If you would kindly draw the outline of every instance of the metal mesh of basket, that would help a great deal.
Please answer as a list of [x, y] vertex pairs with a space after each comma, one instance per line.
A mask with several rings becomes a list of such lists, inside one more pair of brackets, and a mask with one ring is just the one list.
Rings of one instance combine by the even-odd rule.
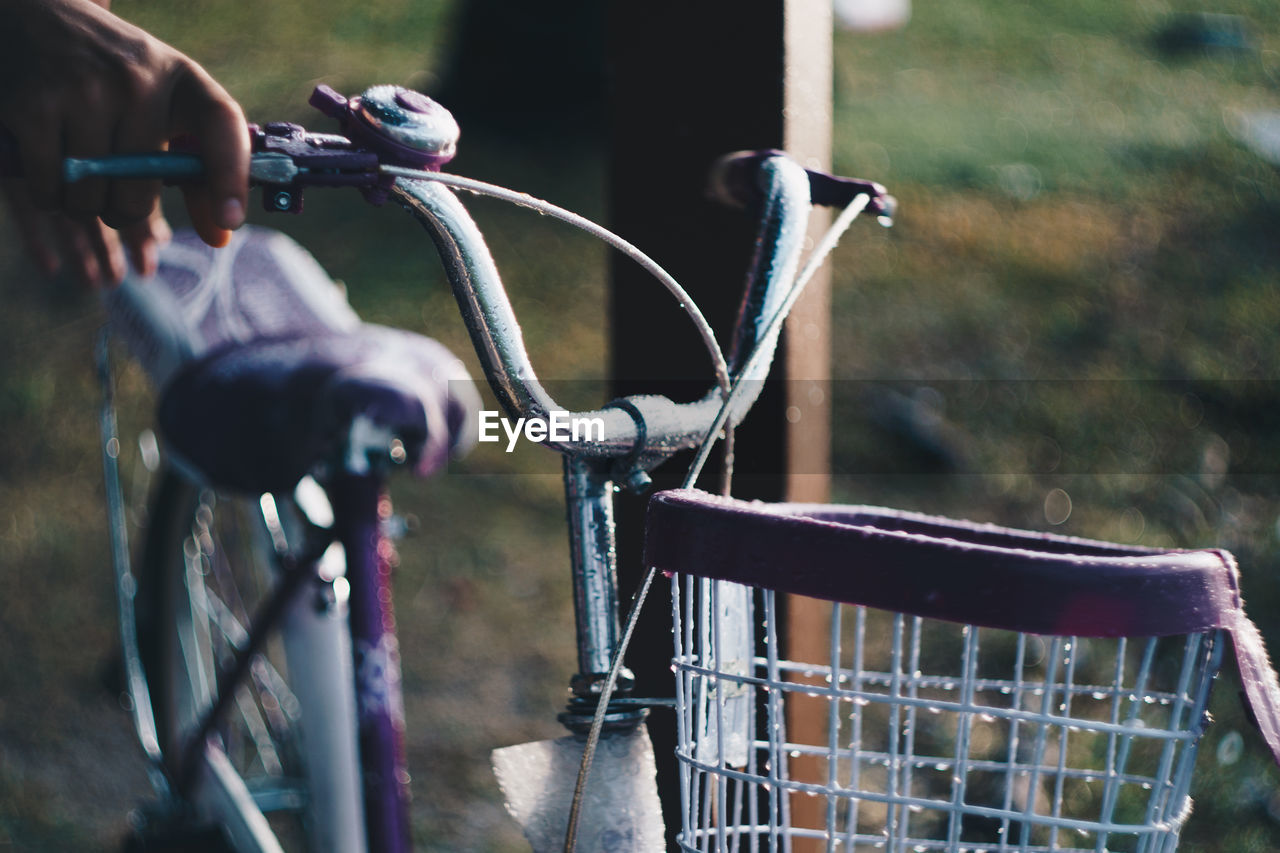
[[1212, 678], [1222, 656], [1218, 632], [1139, 640], [1053, 637], [960, 625], [838, 603], [830, 607], [828, 660], [803, 664], [779, 659], [777, 593], [684, 575], [676, 582], [677, 642], [675, 660], [685, 849], [703, 851], [803, 848], [792, 839], [817, 838], [828, 842], [809, 849], [910, 851], [1055, 850], [1171, 851], [1189, 810], [1188, 787]]
[[[651, 506], [647, 550], [650, 565], [672, 572], [679, 766], [683, 812], [680, 848], [691, 851], [821, 850], [840, 851], [1172, 851], [1190, 810], [1189, 786], [1210, 690], [1230, 630], [1253, 707], [1274, 750], [1276, 683], [1234, 594], [1234, 566], [1223, 552], [1164, 552], [1032, 534], [871, 509], [748, 504], [687, 492], [661, 494]], [[779, 634], [786, 600], [770, 587], [827, 598], [803, 628], [822, 650], [802, 662], [782, 658]]]

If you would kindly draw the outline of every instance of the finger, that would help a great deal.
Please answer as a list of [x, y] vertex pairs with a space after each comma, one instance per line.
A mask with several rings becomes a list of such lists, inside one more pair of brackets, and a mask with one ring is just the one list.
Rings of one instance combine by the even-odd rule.
[[97, 255], [91, 245], [88, 233], [82, 223], [65, 215], [58, 214], [51, 217], [50, 222], [56, 239], [61, 247], [61, 254], [69, 272], [81, 283], [91, 287], [96, 286], [101, 276], [101, 269]]
[[18, 148], [18, 156], [29, 197], [36, 208], [48, 211], [58, 209], [62, 203], [62, 162], [65, 155], [65, 128], [54, 113], [32, 107], [25, 122], [16, 123], [10, 129]]
[[152, 277], [158, 269], [158, 258], [160, 250], [171, 241], [172, 234], [171, 230], [161, 211], [159, 204], [156, 204], [151, 215], [142, 221], [127, 226], [119, 231], [120, 237], [133, 268], [143, 277]]
[[[160, 181], [132, 179], [110, 181], [102, 219], [107, 225], [119, 229], [148, 220], [157, 211], [161, 185]], [[168, 143], [163, 110], [158, 111], [145, 104], [123, 117], [115, 130], [113, 148], [115, 154], [145, 154], [167, 149]]]
[[20, 234], [28, 255], [46, 277], [53, 278], [62, 267], [62, 260], [53, 241], [50, 236], [47, 227], [41, 227], [48, 224], [37, 221], [39, 217], [48, 217], [47, 212], [34, 212], [29, 219], [19, 225]]
[[193, 187], [183, 191], [192, 227], [204, 242], [213, 248], [223, 248], [230, 242], [231, 231], [220, 226], [215, 219], [214, 210], [214, 203], [204, 187]]
[[110, 181], [102, 216], [103, 221], [112, 228], [121, 229], [146, 221], [150, 214], [149, 211], [156, 206], [162, 186], [160, 182], [152, 180], [127, 179]]
[[124, 254], [117, 234], [105, 226], [96, 218], [83, 219], [62, 215], [52, 217], [54, 229], [62, 246], [62, 253], [70, 271], [84, 284], [92, 288], [117, 284], [122, 280], [125, 272]]
[[61, 268], [61, 259], [55, 242], [50, 232], [49, 213], [36, 208], [24, 186], [14, 180], [7, 180], [0, 184], [11, 214], [10, 218], [17, 228], [28, 254], [45, 275], [51, 277]]
[[[65, 150], [67, 156], [86, 158], [98, 158], [111, 153], [113, 125], [105, 116], [86, 108], [71, 114], [65, 126]], [[98, 217], [105, 210], [107, 197], [107, 182], [99, 177], [65, 184], [62, 192], [64, 209], [74, 217]]]
[[203, 213], [209, 216], [214, 226], [221, 229], [235, 229], [244, 222], [247, 201], [250, 149], [246, 123], [238, 104], [201, 67], [191, 64], [173, 92], [173, 113], [175, 125], [171, 130], [193, 133], [199, 139], [206, 175], [202, 193], [187, 193], [188, 201], [204, 194], [207, 208]]
[[99, 274], [97, 280], [89, 283], [96, 287], [117, 285], [122, 281], [127, 270], [124, 251], [118, 232], [109, 228], [99, 219], [93, 218], [83, 223], [89, 245], [96, 258]]

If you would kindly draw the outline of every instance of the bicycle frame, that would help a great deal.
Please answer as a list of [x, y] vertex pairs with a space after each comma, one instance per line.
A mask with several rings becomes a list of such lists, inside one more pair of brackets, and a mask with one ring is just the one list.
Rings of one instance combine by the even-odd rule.
[[354, 664], [355, 688], [365, 812], [370, 850], [398, 853], [413, 848], [409, 832], [409, 780], [404, 743], [405, 721], [400, 682], [400, 660], [390, 584], [393, 564], [393, 545], [382, 531], [391, 512], [381, 477], [342, 475], [330, 491], [334, 511], [336, 540], [341, 543], [347, 558], [347, 577], [350, 587], [350, 633]]

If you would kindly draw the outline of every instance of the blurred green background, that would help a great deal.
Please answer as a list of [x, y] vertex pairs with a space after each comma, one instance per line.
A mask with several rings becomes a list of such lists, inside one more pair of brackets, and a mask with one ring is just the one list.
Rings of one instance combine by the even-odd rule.
[[[1251, 615], [1280, 649], [1280, 440], [1280, 333], [1280, 176], [1244, 140], [1266, 112], [1280, 109], [1280, 7], [1267, 2], [953, 0], [919, 4], [903, 30], [836, 35], [836, 170], [885, 182], [902, 202], [898, 225], [888, 232], [860, 222], [836, 252], [833, 320], [836, 496], [1151, 545], [1225, 545], [1239, 556]], [[116, 629], [101, 502], [91, 347], [100, 318], [95, 298], [65, 281], [42, 283], [7, 239], [0, 262], [0, 692], [0, 849], [112, 850], [146, 784], [126, 716], [108, 685]], [[555, 459], [549, 454], [491, 452], [427, 484], [400, 482], [394, 496], [420, 532], [404, 542], [397, 584], [415, 794], [415, 836], [422, 850], [520, 850], [522, 842], [503, 811], [486, 762], [489, 748], [559, 734], [553, 719], [573, 664], [567, 558]], [[115, 10], [199, 59], [239, 98], [251, 120], [291, 119], [322, 129], [304, 103], [315, 82], [352, 92], [382, 81], [441, 90], [461, 4], [419, 0], [118, 2]], [[451, 299], [419, 228], [396, 209], [366, 209], [351, 195], [311, 192], [303, 217], [251, 216], [295, 235], [346, 288], [365, 318], [438, 336], [475, 365]], [[474, 208], [508, 280], [539, 372], [563, 381], [603, 378], [605, 253], [586, 239], [537, 217], [477, 200]], [[1241, 712], [1229, 671], [1215, 694], [1215, 724], [1204, 743], [1184, 851], [1280, 850], [1280, 778]], [[565, 118], [529, 127], [497, 115], [466, 124], [456, 171], [523, 189], [599, 219], [604, 208], [602, 132]], [[145, 417], [148, 396], [138, 373], [124, 369], [119, 382], [134, 423]], [[1183, 12], [1237, 14], [1231, 21], [1195, 19], [1174, 39]]]

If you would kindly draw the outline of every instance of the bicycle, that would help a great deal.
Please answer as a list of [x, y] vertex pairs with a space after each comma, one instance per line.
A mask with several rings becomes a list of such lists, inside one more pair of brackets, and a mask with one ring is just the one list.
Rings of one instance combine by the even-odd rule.
[[[280, 237], [250, 229], [229, 252], [215, 254], [181, 239], [166, 256], [160, 284], [129, 281], [109, 297], [112, 325], [163, 391], [158, 413], [165, 453], [150, 441], [143, 454], [160, 474], [137, 567], [132, 567], [116, 462], [119, 452], [106, 346], [101, 347], [104, 394], [102, 434], [127, 685], [137, 731], [161, 802], [141, 836], [151, 846], [225, 842], [237, 850], [277, 850], [290, 845], [347, 851], [410, 849], [397, 655], [388, 578], [393, 551], [383, 479], [393, 467], [411, 467], [428, 474], [473, 439], [475, 392], [454, 358], [426, 339], [361, 324], [312, 260]], [[681, 287], [646, 256], [592, 223], [529, 197], [437, 171], [452, 156], [458, 129], [444, 108], [409, 90], [377, 86], [350, 100], [320, 86], [311, 101], [341, 125], [342, 135], [314, 134], [287, 123], [253, 127], [252, 181], [262, 186], [268, 210], [298, 212], [304, 187], [355, 186], [373, 203], [397, 200], [426, 227], [440, 255], [490, 386], [510, 417], [540, 418], [554, 425], [542, 443], [564, 454], [572, 552], [579, 669], [563, 721], [572, 731], [637, 730], [648, 710], [618, 680], [622, 638], [613, 561], [611, 501], [615, 483], [642, 488], [647, 471], [679, 450], [702, 446], [745, 416], [769, 366], [783, 316], [817, 262], [797, 274], [810, 200], [847, 207], [838, 225], [843, 230], [863, 208], [887, 218], [893, 202], [878, 185], [808, 172], [775, 152], [725, 160], [717, 185], [733, 199], [762, 205], [759, 246], [729, 358]], [[591, 438], [560, 437], [553, 431], [558, 407], [536, 379], [496, 268], [480, 233], [452, 188], [490, 194], [565, 219], [634, 257], [679, 300], [709, 349], [717, 382], [704, 397], [684, 404], [649, 395], [629, 398], [574, 416], [601, 425]], [[97, 176], [192, 178], [201, 171], [198, 157], [180, 152], [96, 161], [67, 161], [68, 180]]]
[[[810, 840], [830, 849], [985, 849], [964, 820], [995, 821], [994, 849], [1059, 849], [1060, 835], [1084, 833], [1097, 849], [1171, 849], [1186, 813], [1186, 787], [1223, 628], [1256, 641], [1232, 591], [1229, 557], [1171, 556], [867, 510], [784, 506], [766, 511], [674, 492], [653, 499], [648, 565], [676, 574], [676, 667], [684, 814], [682, 850], [791, 849]], [[135, 593], [118, 501], [114, 501], [118, 581], [134, 718], [160, 790], [181, 806], [170, 810], [181, 827], [216, 825], [238, 849], [279, 850], [278, 831], [343, 850], [408, 848], [396, 683], [397, 651], [385, 581], [390, 556], [381, 476], [396, 463], [431, 467], [466, 442], [469, 387], [462, 378], [421, 391], [395, 386], [403, 371], [353, 370], [341, 347], [416, 357], [450, 376], [450, 358], [387, 332], [364, 332], [326, 297], [305, 297], [325, 350], [295, 333], [222, 349], [160, 374], [168, 389], [160, 410], [178, 467], [196, 467], [253, 494], [246, 523], [219, 525], [223, 503], [176, 473], [165, 474]], [[374, 203], [394, 197], [425, 225], [442, 257], [488, 381], [509, 416], [548, 420], [560, 409], [537, 381], [484, 239], [448, 186], [482, 192], [555, 213], [638, 258], [680, 300], [712, 353], [717, 387], [691, 404], [636, 396], [578, 416], [602, 424], [600, 441], [543, 436], [543, 443], [563, 453], [571, 535], [579, 665], [564, 723], [588, 739], [566, 830], [553, 829], [572, 848], [594, 744], [606, 727], [635, 732], [648, 703], [630, 696], [621, 654], [627, 642], [614, 581], [611, 503], [614, 484], [643, 489], [649, 470], [680, 449], [700, 449], [685, 485], [693, 485], [718, 435], [728, 438], [758, 392], [785, 314], [832, 242], [863, 209], [890, 216], [893, 202], [878, 185], [808, 172], [772, 152], [724, 160], [717, 186], [736, 202], [760, 205], [761, 231], [732, 351], [726, 359], [687, 295], [651, 261], [594, 225], [510, 191], [428, 171], [449, 157], [457, 129], [437, 105], [411, 93], [379, 86], [350, 101], [320, 89], [312, 101], [341, 122], [344, 136], [309, 134], [290, 124], [255, 129], [254, 175], [271, 209], [297, 211], [307, 185], [356, 186]], [[1173, 624], [1172, 632], [1191, 634], [1173, 689], [1147, 686], [1159, 656], [1150, 642], [1139, 656], [1140, 686], [1122, 680], [1131, 652], [1120, 639], [1111, 684], [1075, 682], [1075, 637], [1050, 639], [1044, 663], [1026, 664], [1028, 643], [1049, 627], [1030, 601], [1014, 607], [1014, 621], [911, 597], [869, 598], [851, 583], [834, 590], [759, 569], [766, 554], [775, 567], [790, 562], [785, 543], [822, 539], [836, 529], [849, 541], [873, 540], [956, 567], [955, 554], [1017, 564], [1032, 547], [1047, 552], [1027, 565], [1067, 567], [1119, 559], [1201, 571], [1211, 619]], [[244, 466], [224, 445], [226, 401], [273, 393], [317, 362], [306, 384], [324, 388], [339, 416], [300, 453], [275, 445]], [[866, 668], [868, 610], [856, 610], [856, 663], [841, 665], [841, 604], [832, 611], [830, 662], [794, 664], [778, 658], [774, 588], [888, 609], [893, 641], [888, 664]], [[920, 674], [926, 616], [1012, 631], [1013, 677], [978, 677], [978, 628], [962, 629], [960, 670]], [[283, 577], [248, 628], [249, 606], [230, 607], [211, 585], [237, 586], [215, 534], [231, 540], [251, 535], [244, 560]], [[114, 164], [69, 163], [78, 174], [195, 175], [199, 162], [182, 154]], [[1239, 659], [1253, 676], [1251, 697], [1275, 748], [1277, 688], [1254, 641]], [[805, 695], [826, 702], [829, 736], [825, 744], [788, 739], [784, 717]], [[830, 235], [800, 270], [804, 219], [815, 201], [844, 207]], [[926, 749], [900, 727], [934, 713], [955, 716], [952, 755]], [[1104, 769], [1068, 766], [1067, 731], [1098, 733], [1112, 762]], [[988, 718], [1012, 721], [1003, 759], [968, 754]], [[1106, 785], [1102, 818], [1063, 815], [1076, 785]], [[965, 782], [971, 769], [1004, 779], [1003, 800], [968, 803]], [[276, 623], [284, 627], [293, 687], [259, 653]], [[1130, 784], [1160, 792], [1139, 822], [1114, 818]], [[791, 821], [796, 796], [823, 803], [824, 825]], [[1139, 714], [1147, 704], [1177, 707], [1176, 724], [1156, 730]], [[307, 732], [324, 731], [326, 744], [295, 743], [287, 720], [295, 703]], [[1038, 713], [974, 701], [989, 691], [1043, 704]], [[237, 732], [227, 725], [239, 682], [253, 685], [259, 698], [238, 708]], [[1153, 769], [1124, 769], [1149, 739], [1162, 751]], [[862, 747], [862, 725], [873, 719], [890, 727], [884, 745]], [[114, 436], [109, 405], [104, 416], [104, 453], [112, 495]], [[1083, 695], [1110, 706], [1110, 721], [1082, 713]], [[1019, 726], [1034, 729], [1032, 758], [1018, 753]], [[357, 741], [355, 717], [372, 705], [376, 720]], [[720, 529], [718, 556], [698, 544], [707, 529]], [[434, 395], [436, 417], [416, 417], [423, 395]], [[348, 662], [350, 668], [292, 664], [327, 657]], [[274, 382], [262, 379], [255, 358], [278, 367]], [[1051, 779], [1048, 814], [1039, 809], [1043, 779]], [[226, 658], [228, 676], [212, 678], [217, 658]], [[372, 603], [370, 628], [354, 614]], [[949, 789], [929, 773], [959, 777]], [[151, 696], [146, 675], [168, 692]], [[867, 812], [886, 829], [865, 829]], [[366, 403], [373, 415], [352, 417]]]

